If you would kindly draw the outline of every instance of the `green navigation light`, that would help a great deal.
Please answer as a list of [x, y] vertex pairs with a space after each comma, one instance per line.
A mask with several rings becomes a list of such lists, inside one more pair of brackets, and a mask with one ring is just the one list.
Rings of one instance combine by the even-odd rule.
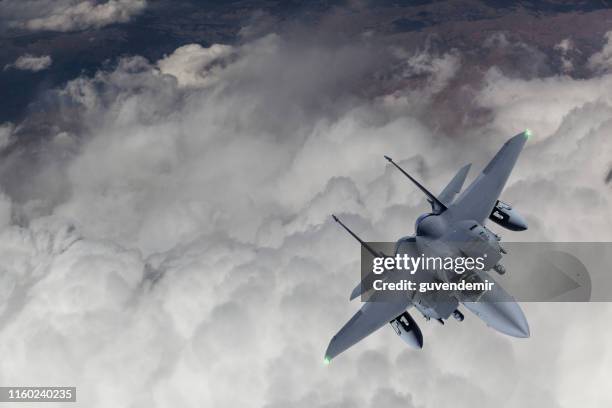
[[324, 359], [324, 363], [325, 365], [329, 365], [331, 361], [332, 360], [328, 357], [325, 357]]
[[526, 139], [530, 139], [531, 138], [533, 134], [531, 130], [527, 129], [524, 132], [524, 134], [526, 138]]

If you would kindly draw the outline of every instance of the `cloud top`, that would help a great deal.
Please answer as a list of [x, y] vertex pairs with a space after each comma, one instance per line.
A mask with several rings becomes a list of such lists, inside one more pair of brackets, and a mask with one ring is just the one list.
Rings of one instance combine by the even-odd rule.
[[8, 20], [8, 25], [33, 31], [40, 31], [44, 30], [65, 32], [103, 27], [110, 24], [127, 22], [146, 8], [146, 0], [108, 0], [101, 2], [90, 0], [49, 0], [37, 1], [27, 0], [23, 1], [17, 0], [7, 0], [2, 3], [4, 8], [3, 19]]
[[[508, 137], [528, 127], [535, 131], [502, 197], [525, 215], [531, 226], [524, 239], [609, 240], [612, 191], [604, 182], [610, 168], [612, 123], [611, 74], [578, 80], [567, 76], [524, 79], [491, 68], [470, 90], [470, 104], [457, 104], [458, 117], [471, 115], [470, 105], [489, 113], [484, 122], [459, 121], [448, 135], [432, 118], [445, 114], [442, 103], [463, 90], [461, 70], [470, 61], [463, 54], [380, 46], [373, 38], [348, 42], [314, 42], [273, 34], [238, 45], [185, 45], [157, 62], [134, 56], [121, 59], [115, 67], [76, 78], [46, 97], [51, 124], [45, 138], [6, 151], [0, 167], [0, 305], [0, 380], [1, 384], [75, 384], [85, 406], [319, 407], [324, 406], [421, 406], [526, 405], [554, 406], [576, 398], [602, 398], [597, 393], [577, 395], [566, 385], [585, 378], [595, 390], [609, 381], [604, 369], [612, 364], [602, 351], [612, 339], [612, 332], [600, 326], [611, 310], [598, 304], [585, 320], [576, 305], [526, 306], [534, 336], [525, 344], [492, 332], [474, 317], [440, 327], [416, 317], [427, 338], [426, 348], [419, 353], [405, 349], [390, 328], [384, 328], [325, 368], [321, 360], [329, 339], [358, 307], [346, 301], [359, 276], [358, 247], [328, 216], [335, 211], [367, 240], [391, 240], [413, 232], [413, 220], [429, 208], [422, 194], [386, 164], [382, 154], [390, 154], [432, 190], [440, 189], [467, 161], [479, 170]], [[34, 116], [23, 123], [3, 126], [3, 138], [10, 148], [40, 128]], [[576, 366], [576, 344], [589, 344]], [[550, 316], [563, 316], [569, 324], [558, 325]], [[521, 235], [506, 233], [504, 239], [521, 239]]]
[[50, 67], [52, 63], [52, 58], [48, 55], [35, 56], [30, 54], [26, 54], [17, 58], [14, 63], [7, 65], [4, 69], [12, 68], [25, 71], [38, 72], [46, 69]]

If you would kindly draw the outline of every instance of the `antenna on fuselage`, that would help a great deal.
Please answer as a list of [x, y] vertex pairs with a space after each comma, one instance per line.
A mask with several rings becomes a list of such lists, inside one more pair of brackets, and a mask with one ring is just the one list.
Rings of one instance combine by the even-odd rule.
[[364, 241], [353, 232], [341, 221], [333, 214], [332, 215], [333, 219], [338, 223], [352, 236], [369, 252], [375, 257], [387, 257], [387, 255], [386, 255], [380, 251], [377, 251], [372, 248], [369, 244]]
[[399, 170], [408, 178], [428, 197], [428, 201], [432, 202], [436, 204], [440, 210], [440, 213], [446, 210], [447, 206], [438, 199], [434, 194], [429, 191], [415, 179], [411, 176], [397, 164], [390, 157], [385, 155], [385, 159], [391, 163]]

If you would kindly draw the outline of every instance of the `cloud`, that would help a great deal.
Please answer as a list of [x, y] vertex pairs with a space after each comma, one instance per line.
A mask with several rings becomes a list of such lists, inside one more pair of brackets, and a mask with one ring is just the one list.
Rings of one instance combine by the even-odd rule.
[[8, 0], [3, 3], [4, 11], [1, 18], [10, 26], [35, 31], [45, 30], [66, 32], [67, 31], [83, 30], [91, 28], [99, 28], [110, 24], [127, 22], [134, 16], [143, 11], [146, 6], [146, 0], [109, 0], [102, 2], [87, 0], [34, 1], [30, 0], [22, 1]]
[[574, 69], [574, 64], [570, 55], [575, 52], [576, 48], [574, 42], [569, 38], [565, 38], [555, 45], [553, 48], [561, 54], [562, 72], [567, 73], [571, 73]]
[[558, 50], [564, 54], [568, 53], [570, 51], [575, 49], [575, 46], [573, 42], [570, 38], [565, 38], [555, 45], [554, 49]]
[[612, 32], [607, 32], [605, 35], [605, 39], [606, 41], [601, 51], [597, 52], [590, 56], [587, 62], [587, 66], [592, 70], [598, 73], [605, 73], [609, 72], [612, 65]]
[[[438, 96], [447, 94], [469, 60], [457, 52], [412, 51], [383, 46], [374, 40], [315, 42], [278, 34], [255, 39], [240, 45], [186, 45], [156, 62], [136, 56], [123, 58], [113, 68], [77, 78], [47, 97], [54, 120], [49, 136], [33, 146], [22, 142], [37, 124], [33, 119], [10, 127], [10, 146], [0, 167], [3, 194], [0, 198], [0, 354], [0, 383], [77, 385], [80, 403], [87, 406], [374, 406], [473, 406], [475, 402], [574, 406], [578, 397], [593, 405], [610, 402], [596, 393], [575, 394], [576, 384], [596, 389], [607, 383], [610, 360], [601, 352], [612, 339], [612, 333], [600, 324], [611, 310], [600, 305], [525, 305], [534, 337], [524, 342], [494, 333], [473, 316], [443, 327], [416, 317], [425, 334], [425, 348], [420, 353], [409, 349], [386, 327], [325, 367], [321, 360], [329, 339], [359, 306], [346, 301], [358, 278], [358, 246], [329, 219], [329, 212], [337, 212], [366, 239], [392, 240], [412, 232], [414, 218], [429, 208], [422, 195], [381, 158], [389, 153], [433, 190], [440, 189], [463, 163], [483, 165], [507, 138], [529, 126], [537, 136], [528, 145], [503, 197], [527, 216], [532, 226], [526, 235], [504, 233], [505, 239], [609, 240], [611, 190], [603, 183], [609, 167], [612, 103], [606, 93], [612, 79], [607, 73], [579, 81], [565, 76], [526, 79], [506, 76], [496, 69], [488, 71], [475, 91], [473, 105], [491, 111], [488, 122], [465, 129], [465, 135], [452, 137], [428, 121], [438, 113]], [[21, 165], [26, 150], [31, 149], [43, 158]]]
[[205, 48], [198, 44], [189, 44], [178, 48], [170, 55], [163, 58], [157, 64], [162, 73], [171, 75], [176, 78], [180, 86], [203, 86], [215, 82], [215, 71], [224, 69], [223, 63], [232, 53], [233, 47], [227, 45], [215, 44], [208, 48]]
[[52, 63], [52, 59], [49, 55], [35, 56], [29, 54], [25, 54], [17, 58], [17, 60], [12, 64], [6, 65], [4, 69], [13, 68], [20, 70], [24, 70], [28, 71], [37, 72], [44, 70], [50, 67]]
[[0, 125], [0, 149], [4, 148], [10, 144], [12, 140], [15, 128], [15, 127], [12, 123], [8, 122], [7, 122]]
[[[483, 46], [487, 51], [489, 58], [493, 58], [493, 61], [498, 64], [498, 68], [510, 77], [533, 78], [550, 75], [551, 71], [548, 63], [549, 57], [546, 52], [527, 40], [509, 30], [508, 32], [496, 32], [486, 37], [483, 42]], [[558, 68], [551, 72], [559, 72]]]
[[403, 78], [423, 77], [427, 78], [424, 88], [430, 95], [422, 95], [427, 100], [444, 89], [457, 73], [461, 64], [461, 58], [459, 53], [455, 49], [441, 55], [433, 53], [427, 48], [418, 52], [408, 52], [400, 48], [393, 50], [399, 58], [403, 61], [403, 69], [400, 74]]

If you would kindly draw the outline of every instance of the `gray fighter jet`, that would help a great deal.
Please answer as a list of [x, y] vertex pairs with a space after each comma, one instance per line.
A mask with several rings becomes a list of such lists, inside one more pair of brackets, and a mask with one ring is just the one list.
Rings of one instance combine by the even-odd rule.
[[[486, 266], [472, 275], [476, 279], [496, 282], [487, 272], [492, 269], [501, 275], [506, 269], [499, 263], [505, 251], [500, 244], [501, 238], [484, 225], [487, 219], [511, 230], [518, 231], [528, 229], [523, 217], [509, 205], [499, 201], [499, 197], [525, 143], [532, 133], [527, 130], [509, 139], [469, 187], [459, 195], [471, 165], [463, 166], [437, 197], [407, 173], [389, 157], [384, 157], [414, 183], [426, 196], [433, 210], [417, 218], [415, 225], [415, 235], [402, 238], [396, 242], [395, 254], [407, 254], [417, 257], [420, 253], [486, 257]], [[465, 317], [459, 309], [461, 303], [489, 326], [507, 335], [525, 338], [530, 336], [528, 324], [520, 307], [508, 293], [497, 283], [489, 290], [481, 293], [477, 299], [470, 296], [461, 296], [451, 292], [422, 294], [417, 291], [402, 293], [401, 298], [392, 300], [365, 301], [362, 307], [340, 330], [331, 340], [324, 357], [326, 365], [335, 357], [383, 326], [389, 323], [394, 330], [408, 345], [419, 349], [423, 347], [423, 335], [416, 322], [407, 310], [413, 307], [428, 320], [433, 319], [443, 324], [451, 316], [461, 322]], [[373, 257], [384, 255], [357, 236], [337, 218], [333, 216]], [[449, 281], [454, 277], [435, 272], [421, 275], [421, 279], [436, 281]], [[355, 288], [351, 294], [351, 300], [363, 294], [366, 289], [365, 278]]]

